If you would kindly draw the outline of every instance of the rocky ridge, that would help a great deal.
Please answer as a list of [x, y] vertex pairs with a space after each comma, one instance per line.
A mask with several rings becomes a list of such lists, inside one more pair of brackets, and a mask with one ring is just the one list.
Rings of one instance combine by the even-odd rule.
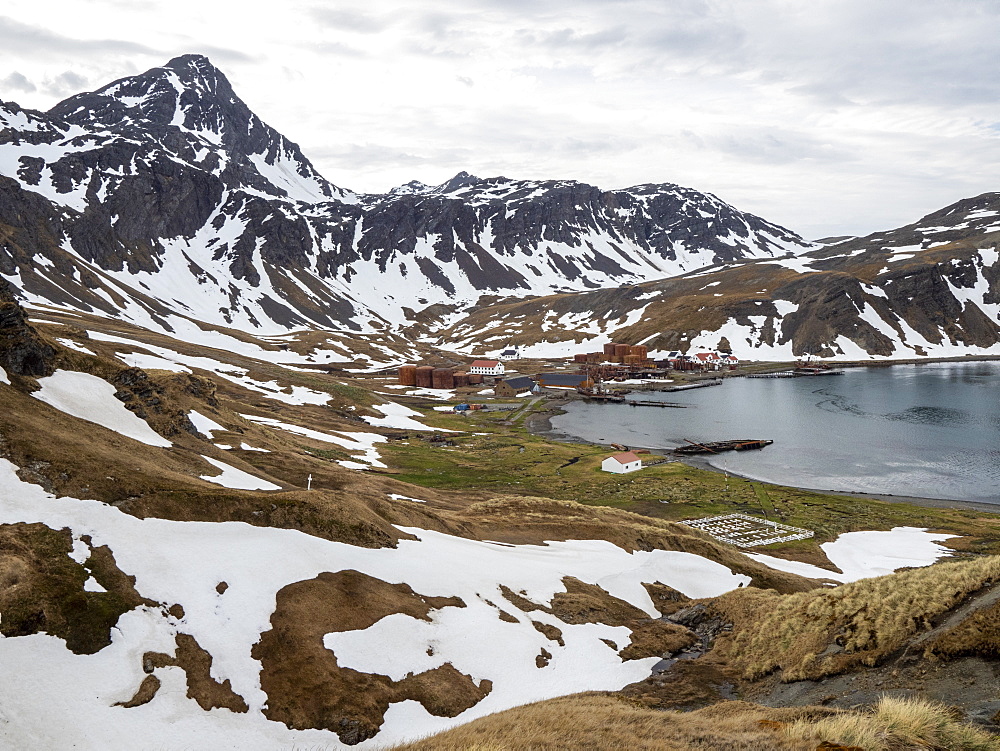
[[803, 250], [807, 245], [794, 233], [737, 210], [710, 195], [668, 184], [607, 191], [576, 182], [480, 179], [464, 173], [436, 188], [413, 183], [383, 195], [358, 195], [329, 183], [315, 169], [298, 146], [268, 126], [238, 98], [225, 76], [203, 56], [185, 55], [149, 71], [70, 98], [43, 114], [0, 103], [0, 273], [13, 282], [27, 302], [111, 315], [169, 332], [176, 316], [259, 333], [275, 333], [307, 326], [370, 332], [412, 322], [423, 309], [444, 303], [453, 312], [474, 304], [481, 296], [526, 296], [612, 286], [662, 278], [709, 264]]
[[856, 359], [1000, 355], [1000, 193], [989, 193], [953, 204], [902, 228], [839, 242], [795, 256], [738, 261], [660, 281], [526, 302], [510, 302], [471, 314], [441, 334], [440, 346], [462, 349], [493, 341], [518, 344], [526, 356], [562, 355], [591, 349], [611, 339], [646, 344], [652, 350], [724, 349], [742, 358], [787, 360], [808, 355]]

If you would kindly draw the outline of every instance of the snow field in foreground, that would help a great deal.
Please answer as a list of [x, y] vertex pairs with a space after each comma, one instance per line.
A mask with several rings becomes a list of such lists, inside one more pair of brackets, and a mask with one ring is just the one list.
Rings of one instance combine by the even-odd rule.
[[[0, 523], [41, 522], [54, 529], [70, 528], [75, 540], [73, 558], [85, 560], [87, 547], [79, 538], [91, 534], [93, 546], [108, 545], [124, 573], [134, 575], [139, 594], [166, 604], [181, 603], [186, 614], [180, 621], [144, 607], [124, 615], [113, 633], [113, 645], [92, 656], [73, 656], [59, 639], [45, 635], [0, 639], [0, 665], [20, 679], [0, 683], [0, 735], [14, 747], [95, 749], [147, 747], [162, 749], [268, 749], [291, 747], [341, 747], [334, 733], [289, 730], [260, 713], [267, 698], [260, 688], [260, 664], [251, 657], [251, 648], [268, 629], [279, 589], [327, 571], [355, 570], [390, 583], [404, 583], [423, 596], [459, 596], [467, 606], [432, 610], [430, 623], [398, 614], [385, 617], [366, 630], [326, 634], [324, 643], [335, 650], [340, 665], [399, 677], [449, 662], [475, 679], [494, 681], [492, 693], [457, 718], [434, 718], [413, 700], [391, 706], [382, 732], [359, 748], [371, 748], [435, 732], [515, 705], [583, 690], [613, 690], [645, 677], [658, 657], [623, 662], [602, 638], [624, 647], [629, 641], [628, 629], [597, 624], [569, 625], [539, 610], [524, 614], [501, 597], [500, 584], [539, 604], [549, 604], [567, 575], [598, 586], [654, 616], [658, 614], [642, 583], [659, 581], [692, 597], [715, 596], [750, 580], [706, 558], [674, 551], [627, 552], [603, 540], [578, 540], [536, 545], [513, 545], [476, 541], [415, 528], [401, 528], [418, 539], [400, 541], [397, 548], [370, 549], [319, 539], [294, 530], [261, 528], [237, 522], [211, 523], [134, 518], [100, 502], [55, 497], [17, 477], [15, 465], [0, 458]], [[173, 653], [175, 633], [189, 633], [213, 656], [212, 675], [218, 680], [231, 679], [233, 690], [245, 698], [251, 711], [243, 716], [222, 709], [205, 712], [185, 697], [184, 678], [179, 668], [157, 668], [163, 687], [149, 704], [129, 710], [110, 706], [131, 697], [142, 679], [141, 657], [146, 650]], [[879, 551], [926, 539], [926, 534], [903, 527], [904, 532], [845, 534], [839, 561], [877, 559]], [[532, 619], [561, 629], [565, 647], [548, 640], [530, 624]], [[932, 562], [939, 553], [926, 548], [898, 566]], [[549, 666], [540, 670], [533, 661], [543, 647], [553, 655]], [[517, 619], [517, 623], [501, 622], [497, 606]], [[222, 595], [215, 588], [222, 580], [229, 585]]]
[[[41, 522], [53, 528], [69, 527], [76, 538], [91, 534], [94, 546], [109, 545], [121, 569], [135, 576], [137, 590], [156, 601], [185, 607], [182, 621], [136, 610], [120, 620], [112, 646], [94, 656], [73, 656], [55, 638], [0, 639], [0, 665], [22, 664], [38, 686], [29, 693], [21, 682], [0, 684], [0, 705], [7, 716], [16, 717], [19, 736], [35, 747], [62, 747], [70, 736], [95, 748], [129, 747], [128, 737], [161, 738], [156, 748], [222, 748], [271, 749], [291, 742], [339, 745], [333, 734], [298, 734], [262, 719], [260, 711], [266, 700], [259, 683], [260, 664], [249, 655], [261, 632], [269, 629], [277, 591], [291, 583], [313, 578], [322, 572], [353, 569], [391, 583], [405, 583], [424, 596], [459, 596], [468, 607], [436, 610], [431, 632], [421, 620], [395, 618], [354, 636], [346, 660], [361, 663], [357, 645], [386, 633], [399, 644], [381, 651], [396, 654], [399, 667], [426, 669], [426, 652], [407, 654], [406, 647], [435, 640], [438, 665], [450, 659], [458, 670], [494, 681], [492, 694], [457, 719], [435, 718], [421, 708], [400, 708], [407, 722], [390, 721], [370, 747], [438, 730], [520, 703], [586, 689], [615, 689], [646, 676], [655, 658], [624, 662], [600, 638], [608, 638], [623, 648], [628, 642], [627, 630], [600, 625], [570, 626], [540, 612], [524, 615], [502, 600], [501, 583], [540, 603], [549, 603], [567, 575], [598, 585], [653, 615], [657, 614], [641, 582], [659, 580], [694, 597], [719, 594], [749, 580], [716, 563], [687, 553], [660, 551], [629, 553], [604, 541], [574, 541], [528, 546], [512, 546], [474, 541], [417, 529], [404, 529], [418, 540], [401, 540], [398, 548], [368, 549], [323, 540], [292, 530], [260, 528], [237, 522], [207, 523], [134, 518], [100, 502], [53, 497], [37, 486], [20, 481], [13, 464], [0, 459], [0, 523]], [[230, 679], [234, 690], [246, 699], [252, 711], [245, 717], [217, 709], [208, 714], [169, 691], [143, 707], [127, 710], [109, 706], [130, 697], [142, 679], [141, 656], [146, 649], [173, 653], [173, 635], [189, 632], [213, 657], [212, 675], [219, 680]], [[552, 623], [564, 631], [565, 648], [549, 641], [531, 625], [530, 619]], [[209, 718], [218, 718], [232, 737], [223, 742], [216, 731], [197, 741]], [[540, 671], [533, 661], [543, 647], [554, 655], [550, 666]], [[518, 618], [518, 624], [504, 623], [489, 600]], [[230, 585], [221, 596], [215, 589], [221, 580]], [[40, 645], [33, 658], [26, 645]]]
[[124, 404], [115, 398], [116, 388], [104, 379], [81, 372], [58, 370], [51, 376], [38, 379], [41, 389], [30, 395], [69, 415], [95, 423], [120, 434], [152, 446], [169, 447], [171, 443], [151, 429], [146, 422], [125, 408]]

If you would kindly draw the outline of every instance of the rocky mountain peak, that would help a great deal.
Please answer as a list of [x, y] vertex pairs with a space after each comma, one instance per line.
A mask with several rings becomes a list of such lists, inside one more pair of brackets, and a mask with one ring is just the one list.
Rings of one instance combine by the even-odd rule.
[[435, 192], [444, 193], [451, 193], [467, 187], [475, 186], [481, 182], [479, 178], [465, 171], [459, 171], [454, 177], [435, 188]]
[[354, 196], [329, 183], [315, 169], [297, 145], [260, 120], [236, 94], [226, 76], [203, 55], [189, 54], [174, 58], [165, 65], [114, 82], [96, 91], [70, 97], [51, 109], [49, 115], [84, 128], [98, 127], [133, 139], [154, 137], [167, 152], [196, 167], [207, 170], [222, 178], [230, 189], [239, 188], [259, 194], [314, 203], [335, 200], [355, 202]]

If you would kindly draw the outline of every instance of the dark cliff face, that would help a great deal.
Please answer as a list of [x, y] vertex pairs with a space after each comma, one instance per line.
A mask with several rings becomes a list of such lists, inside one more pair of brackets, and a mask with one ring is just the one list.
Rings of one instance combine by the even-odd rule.
[[14, 298], [12, 288], [4, 279], [0, 279], [0, 364], [7, 374], [34, 377], [42, 377], [52, 375], [54, 366], [55, 349], [43, 340], [29, 323], [25, 312]]

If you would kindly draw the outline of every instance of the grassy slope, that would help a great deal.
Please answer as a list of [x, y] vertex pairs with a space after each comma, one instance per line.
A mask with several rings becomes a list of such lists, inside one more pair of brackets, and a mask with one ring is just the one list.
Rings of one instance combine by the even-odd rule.
[[728, 702], [692, 712], [657, 711], [631, 705], [611, 695], [581, 694], [528, 705], [492, 715], [427, 739], [396, 747], [396, 751], [512, 751], [516, 749], [552, 750], [569, 748], [596, 751], [626, 748], [665, 751], [712, 750], [741, 751], [812, 751], [824, 748], [834, 751], [899, 751], [919, 748], [961, 751], [990, 751], [999, 748], [995, 737], [956, 721], [945, 708], [920, 701], [885, 699], [870, 711], [844, 711], [815, 707], [776, 709], [739, 702]]
[[533, 495], [616, 508], [670, 521], [734, 512], [768, 516], [781, 522], [814, 530], [816, 538], [767, 548], [767, 553], [784, 553], [808, 560], [819, 544], [848, 531], [884, 529], [905, 525], [944, 530], [968, 537], [959, 544], [963, 549], [978, 552], [1000, 553], [1000, 519], [969, 510], [931, 508], [902, 503], [890, 503], [865, 497], [831, 495], [744, 480], [674, 462], [660, 464], [629, 475], [616, 475], [601, 471], [600, 463], [613, 449], [585, 444], [556, 442], [527, 433], [522, 427], [526, 415], [521, 413], [508, 424], [509, 413], [474, 414], [463, 418], [428, 411], [428, 422], [466, 432], [450, 446], [440, 446], [416, 439], [393, 444], [387, 453], [396, 479], [430, 488], [453, 489], [474, 489], [488, 492]]

